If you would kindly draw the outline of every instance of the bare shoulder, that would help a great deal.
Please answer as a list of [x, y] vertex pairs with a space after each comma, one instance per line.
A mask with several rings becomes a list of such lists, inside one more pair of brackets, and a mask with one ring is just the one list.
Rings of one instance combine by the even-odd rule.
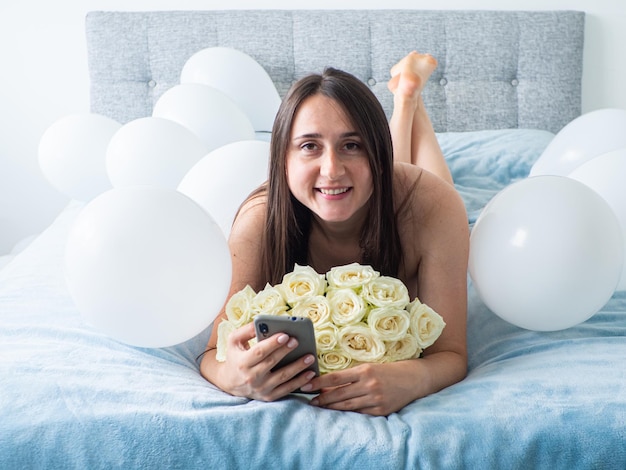
[[266, 216], [266, 197], [259, 195], [245, 202], [240, 209], [232, 226], [228, 242], [230, 251], [233, 271], [231, 294], [249, 284], [255, 289], [261, 288], [264, 284], [262, 276], [262, 261], [261, 257]]
[[434, 218], [439, 218], [444, 213], [451, 222], [467, 223], [467, 216], [462, 199], [454, 187], [442, 179], [427, 171], [413, 165], [401, 163], [395, 163], [394, 168], [394, 196], [399, 213], [400, 221], [404, 218], [401, 214], [411, 218], [417, 217], [419, 222]]
[[236, 216], [231, 229], [230, 238], [237, 237], [241, 237], [248, 238], [249, 235], [256, 235], [261, 230], [265, 223], [267, 207], [267, 200], [265, 194], [259, 194], [250, 198], [242, 204]]
[[460, 320], [465, 314], [465, 297], [467, 262], [469, 250], [469, 226], [463, 200], [452, 185], [435, 175], [417, 167], [406, 164], [395, 164], [395, 200], [399, 233], [403, 251], [407, 284], [413, 288], [421, 300], [443, 315], [449, 325], [454, 324], [458, 326], [448, 328], [450, 335], [455, 329], [460, 328], [453, 336], [464, 337]]
[[[450, 256], [456, 250], [466, 250], [469, 237], [469, 230], [466, 210], [462, 199], [454, 187], [449, 183], [429, 172], [408, 164], [396, 164], [394, 168], [395, 200], [399, 233], [407, 263], [417, 266], [421, 264], [425, 257], [441, 257], [443, 252]], [[465, 255], [459, 253], [460, 258]]]

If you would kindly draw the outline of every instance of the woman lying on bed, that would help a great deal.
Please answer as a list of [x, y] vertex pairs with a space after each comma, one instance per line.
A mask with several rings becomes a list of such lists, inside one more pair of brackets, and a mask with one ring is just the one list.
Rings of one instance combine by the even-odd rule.
[[272, 373], [271, 368], [296, 345], [296, 339], [280, 333], [249, 348], [248, 341], [256, 336], [251, 323], [236, 330], [229, 336], [225, 363], [215, 359], [218, 324], [225, 314], [218, 315], [201, 367], [203, 377], [230, 394], [268, 401], [275, 400], [295, 391], [321, 391], [310, 404], [337, 410], [349, 410], [376, 415], [389, 415], [413, 401], [460, 381], [466, 375], [466, 277], [469, 240], [467, 218], [462, 200], [457, 193], [420, 95], [437, 62], [431, 56], [412, 53], [392, 68], [389, 88], [394, 94], [394, 113], [389, 124], [377, 99], [364, 84], [351, 75], [333, 69], [303, 78], [292, 87], [278, 111], [272, 134], [269, 181], [244, 203], [232, 227], [229, 243], [234, 268], [230, 295], [249, 285], [258, 292], [268, 283], [277, 284], [296, 264], [309, 265], [322, 274], [332, 267], [357, 262], [370, 265], [382, 274], [397, 277], [407, 285], [411, 298], [418, 297], [441, 315], [447, 325], [438, 341], [425, 351], [422, 358], [381, 364], [365, 364], [315, 377], [307, 368], [314, 359], [310, 354]]

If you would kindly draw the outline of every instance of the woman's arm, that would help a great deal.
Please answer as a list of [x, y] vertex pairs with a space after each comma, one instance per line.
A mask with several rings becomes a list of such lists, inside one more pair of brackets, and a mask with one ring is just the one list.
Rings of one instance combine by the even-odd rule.
[[[290, 350], [296, 347], [298, 341], [283, 334], [278, 334], [251, 347], [247, 343], [255, 336], [253, 325], [249, 324], [237, 329], [229, 336], [226, 362], [216, 361], [216, 350], [218, 325], [226, 316], [223, 308], [214, 323], [213, 330], [200, 366], [201, 374], [209, 381], [230, 394], [268, 401], [277, 399], [298, 389], [312, 378], [309, 374], [301, 374], [313, 360], [312, 356], [306, 356], [276, 372], [270, 371]], [[261, 264], [261, 239], [264, 228], [265, 206], [264, 201], [252, 200], [241, 210], [232, 228], [229, 240], [232, 265], [232, 280], [228, 298], [249, 284], [256, 292], [265, 285], [262, 275]]]

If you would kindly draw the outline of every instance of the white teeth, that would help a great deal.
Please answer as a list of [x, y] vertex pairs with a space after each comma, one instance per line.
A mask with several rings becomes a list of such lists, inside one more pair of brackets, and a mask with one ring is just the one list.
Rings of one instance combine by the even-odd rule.
[[326, 189], [320, 188], [321, 193], [327, 195], [336, 195], [344, 193], [348, 191], [348, 188], [332, 189]]

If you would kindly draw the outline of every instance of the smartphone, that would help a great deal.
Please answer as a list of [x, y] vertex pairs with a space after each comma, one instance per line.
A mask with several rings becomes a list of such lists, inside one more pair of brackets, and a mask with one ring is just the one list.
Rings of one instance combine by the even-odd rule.
[[315, 359], [313, 363], [307, 369], [315, 372], [316, 376], [319, 376], [319, 371], [313, 323], [309, 318], [303, 317], [289, 316], [257, 315], [254, 319], [255, 328], [257, 340], [261, 341], [266, 339], [277, 333], [281, 332], [296, 338], [298, 342], [298, 346], [287, 354], [272, 370], [278, 369], [302, 357], [307, 354], [312, 354]]

